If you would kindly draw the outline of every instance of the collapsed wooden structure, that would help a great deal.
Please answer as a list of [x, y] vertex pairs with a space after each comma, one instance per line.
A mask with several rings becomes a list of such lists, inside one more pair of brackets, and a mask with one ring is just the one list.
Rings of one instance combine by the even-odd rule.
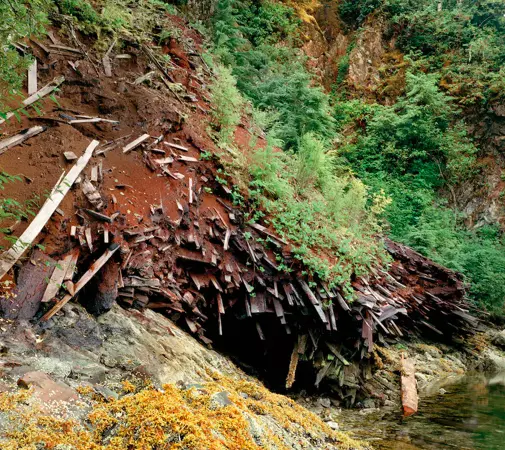
[[[477, 321], [468, 313], [463, 282], [459, 275], [430, 261], [407, 247], [385, 239], [385, 245], [394, 260], [388, 271], [377, 271], [368, 278], [358, 278], [353, 281], [354, 299], [346, 299], [341, 288], [331, 288], [323, 281], [302, 276], [303, 267], [293, 256], [287, 242], [260, 223], [245, 223], [242, 211], [232, 206], [229, 189], [213, 180], [207, 162], [181, 155], [177, 151], [187, 153], [188, 149], [180, 144], [166, 143], [172, 156], [155, 160], [155, 148], [164, 138], [144, 135], [124, 147], [128, 150], [143, 149], [145, 162], [152, 171], [187, 185], [187, 195], [176, 200], [178, 219], [169, 220], [163, 205], [151, 205], [151, 215], [135, 227], [125, 226], [118, 213], [108, 214], [103, 211], [105, 203], [115, 205], [116, 199], [105, 198], [101, 193], [101, 163], [93, 166], [80, 184], [86, 203], [79, 214], [85, 225], [68, 229], [68, 238], [75, 248], [63, 256], [49, 278], [59, 284], [56, 290], [50, 281], [39, 300], [45, 313], [40, 320], [47, 321], [83, 288], [86, 292], [85, 303], [91, 312], [99, 314], [109, 309], [115, 300], [126, 307], [156, 309], [180, 323], [206, 344], [226, 339], [228, 324], [235, 322], [252, 326], [238, 325], [246, 340], [257, 342], [256, 348], [268, 347], [279, 333], [285, 336], [276, 352], [284, 352], [286, 386], [291, 387], [295, 381], [299, 360], [314, 362], [314, 384], [319, 385], [329, 374], [343, 390], [346, 384], [346, 369], [354, 361], [367, 360], [376, 341], [386, 346], [388, 341], [417, 332], [447, 338], [470, 331]], [[77, 265], [77, 273], [88, 269], [74, 286], [72, 274], [63, 281], [70, 263]], [[175, 162], [193, 165], [189, 176], [168, 168]], [[2, 298], [1, 304], [5, 317], [16, 318], [12, 302]], [[1, 259], [5, 273], [14, 262], [11, 249]], [[214, 207], [203, 201], [206, 186], [212, 186]], [[39, 230], [50, 217], [46, 214], [33, 220]], [[98, 144], [94, 141], [85, 154], [85, 164]], [[280, 257], [290, 272], [280, 270], [277, 261]], [[61, 287], [61, 298], [53, 298]], [[84, 262], [79, 262], [79, 248]], [[84, 166], [79, 162], [75, 165], [82, 170]], [[111, 258], [119, 248], [116, 259]]]
[[[317, 385], [331, 379], [333, 389], [345, 395], [346, 389], [360, 389], [350, 372], [366, 374], [370, 367], [367, 362], [376, 342], [386, 345], [395, 339], [420, 333], [447, 340], [472, 330], [477, 321], [468, 313], [463, 282], [459, 275], [432, 262], [405, 246], [386, 240], [385, 245], [394, 260], [388, 270], [377, 270], [368, 277], [353, 280], [354, 293], [350, 299], [341, 289], [304, 275], [304, 269], [293, 255], [289, 244], [264, 224], [245, 222], [243, 211], [232, 204], [232, 191], [218, 180], [215, 162], [200, 160], [199, 153], [210, 149], [199, 144], [200, 137], [162, 131], [158, 128], [150, 130], [143, 128], [98, 144], [94, 140], [66, 178], [55, 185], [53, 195], [16, 245], [0, 257], [0, 278], [7, 272], [37, 237], [65, 194], [72, 188], [78, 200], [71, 218], [65, 219], [61, 228], [66, 234], [62, 251], [51, 258], [39, 251], [34, 252], [17, 274], [15, 293], [0, 298], [0, 310], [4, 318], [48, 321], [70, 300], [80, 300], [94, 315], [107, 311], [115, 301], [128, 308], [150, 308], [165, 314], [188, 330], [206, 344], [214, 343], [243, 355], [249, 353], [280, 374], [283, 385], [289, 388], [301, 378]], [[111, 167], [105, 174], [104, 166], [110, 153], [116, 151], [124, 158], [138, 156], [153, 177], [163, 178], [172, 197], [171, 204], [152, 204], [148, 215], [136, 215], [135, 227], [120, 208], [125, 202], [136, 203], [127, 197], [132, 186], [116, 182], [113, 188], [104, 189], [105, 178], [114, 178]], [[118, 119], [77, 115], [70, 109], [49, 120], [71, 126], [118, 124]], [[47, 129], [40, 127], [0, 143], [0, 152], [6, 150]], [[52, 92], [63, 83], [64, 77], [58, 77], [22, 103], [26, 105]], [[142, 49], [170, 90], [167, 73], [147, 47]], [[111, 76], [110, 49], [103, 61], [107, 78]], [[208, 111], [200, 103], [193, 109], [204, 118]], [[64, 152], [67, 162], [78, 158], [73, 152]], [[206, 84], [191, 72], [192, 82]], [[183, 97], [193, 105], [194, 93]], [[204, 100], [206, 94], [195, 90]], [[86, 136], [95, 132], [89, 127]]]

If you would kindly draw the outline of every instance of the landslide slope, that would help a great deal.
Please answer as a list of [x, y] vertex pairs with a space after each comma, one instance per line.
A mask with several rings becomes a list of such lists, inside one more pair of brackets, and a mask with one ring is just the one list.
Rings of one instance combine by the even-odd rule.
[[[93, 138], [100, 142], [90, 162], [34, 243], [39, 249], [30, 250], [3, 282], [4, 291], [0, 303], [4, 318], [40, 321], [42, 334], [69, 313], [50, 314], [68, 291], [72, 297], [73, 284], [62, 285], [55, 275], [68, 255], [78, 255], [76, 268], [67, 281], [77, 282], [111, 244], [118, 244], [119, 251], [73, 300], [78, 300], [93, 314], [105, 313], [116, 301], [125, 308], [157, 310], [167, 316], [208, 345], [214, 343], [266, 373], [275, 386], [292, 386], [296, 379], [298, 366], [306, 366], [310, 385], [330, 379], [332, 389], [350, 404], [371, 394], [361, 389], [361, 383], [370, 376], [373, 364], [370, 358], [375, 342], [387, 343], [412, 332], [452, 341], [467, 333], [476, 322], [468, 313], [461, 277], [399, 244], [386, 241], [386, 249], [394, 261], [388, 271], [379, 265], [366, 276], [351, 276], [351, 292], [339, 284], [329, 285], [298, 260], [292, 244], [273, 230], [266, 210], [261, 223], [251, 220], [253, 207], [248, 201], [248, 193], [237, 188], [240, 173], [232, 168], [248, 163], [250, 153], [266, 144], [261, 137], [253, 140], [246, 113], [233, 133], [233, 144], [223, 149], [216, 145], [210, 119], [215, 109], [209, 88], [220, 75], [204, 61], [203, 36], [178, 16], [164, 13], [159, 18], [171, 33], [164, 36], [153, 22], [147, 37], [128, 33], [104, 45], [99, 36], [79, 33], [65, 16], [55, 16], [47, 38], [25, 41], [39, 62], [38, 81], [41, 86], [61, 76], [65, 79], [55, 97], [42, 99], [35, 110], [1, 125], [6, 139], [33, 125], [44, 125], [43, 132], [0, 155], [2, 170], [19, 178], [5, 185], [1, 195], [37, 211], [60, 177], [74, 162], [71, 152], [80, 157]], [[11, 231], [2, 242], [7, 248], [31, 221], [7, 218], [1, 227]], [[143, 136], [143, 140], [133, 149], [128, 145]], [[42, 303], [45, 292], [58, 288]]]

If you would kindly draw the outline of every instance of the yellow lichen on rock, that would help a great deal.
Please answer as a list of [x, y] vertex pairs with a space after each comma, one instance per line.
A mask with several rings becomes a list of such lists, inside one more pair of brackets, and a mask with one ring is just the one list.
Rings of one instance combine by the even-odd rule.
[[[145, 389], [108, 402], [97, 401], [93, 392], [88, 389], [79, 389], [91, 409], [85, 422], [76, 418], [60, 418], [49, 416], [29, 398], [27, 391], [11, 394], [0, 394], [0, 411], [7, 413], [12, 424], [9, 431], [0, 437], [0, 447], [4, 450], [19, 450], [52, 449], [61, 444], [69, 445], [72, 450], [187, 450], [254, 450], [265, 449], [288, 450], [294, 448], [284, 442], [283, 432], [312, 444], [308, 448], [333, 449], [363, 448], [359, 442], [349, 438], [346, 434], [333, 431], [315, 415], [288, 398], [271, 392], [257, 382], [235, 379], [213, 374], [214, 382], [180, 388], [172, 384], [163, 386], [163, 390]], [[124, 392], [128, 391], [133, 385], [124, 384]]]

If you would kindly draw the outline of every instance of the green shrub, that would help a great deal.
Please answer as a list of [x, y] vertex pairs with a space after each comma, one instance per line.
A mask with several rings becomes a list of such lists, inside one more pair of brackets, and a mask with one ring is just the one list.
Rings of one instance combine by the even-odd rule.
[[[258, 109], [277, 113], [279, 129], [276, 136], [284, 142], [284, 148], [296, 150], [298, 143], [305, 133], [314, 133], [328, 139], [334, 137], [334, 124], [330, 112], [328, 98], [320, 88], [313, 86], [312, 77], [306, 69], [305, 60], [299, 52], [289, 44], [289, 36], [296, 35], [299, 22], [292, 8], [267, 1], [256, 3], [251, 1], [219, 0], [213, 23], [213, 31], [215, 51], [225, 65], [231, 67], [237, 80], [237, 87]], [[285, 39], [288, 45], [274, 45], [280, 39]]]
[[212, 118], [212, 124], [218, 133], [219, 139], [222, 143], [226, 143], [230, 141], [236, 127], [240, 121], [241, 117], [242, 109], [244, 103], [241, 95], [236, 86], [236, 81], [232, 74], [230, 69], [224, 66], [217, 66], [218, 75], [213, 83], [210, 87], [213, 109], [211, 114]]
[[18, 1], [6, 2], [0, 2], [0, 15], [1, 19], [0, 30], [0, 111], [5, 108], [5, 101], [13, 96], [18, 94], [22, 86], [25, 76], [26, 70], [30, 63], [31, 59], [30, 55], [20, 55], [16, 49], [10, 45], [28, 36], [34, 36], [42, 34], [45, 26], [48, 22], [47, 13], [51, 5], [50, 0], [27, 0], [23, 2]]
[[333, 162], [326, 150], [324, 143], [311, 134], [306, 134], [301, 140], [298, 153], [290, 154], [273, 149], [274, 142], [269, 137], [269, 145], [254, 152], [253, 163], [248, 167], [251, 175], [250, 192], [251, 198], [267, 211], [275, 230], [294, 243], [294, 253], [312, 273], [334, 285], [342, 285], [350, 296], [352, 291], [350, 282], [353, 275], [364, 275], [373, 267], [386, 261], [386, 256], [380, 242], [374, 237], [380, 230], [378, 219], [386, 202], [382, 198], [370, 199], [364, 185], [357, 179], [350, 177], [336, 177], [333, 172]]
[[505, 242], [502, 234], [497, 228], [488, 226], [472, 231], [465, 230], [455, 216], [453, 211], [443, 208], [429, 207], [424, 210], [417, 225], [406, 230], [402, 240], [439, 263], [448, 267], [459, 271], [465, 274], [470, 285], [470, 293], [477, 305], [497, 314], [505, 315]]
[[383, 0], [344, 0], [339, 3], [339, 13], [342, 18], [346, 22], [351, 24], [356, 27], [363, 23], [368, 15], [373, 12], [383, 4]]

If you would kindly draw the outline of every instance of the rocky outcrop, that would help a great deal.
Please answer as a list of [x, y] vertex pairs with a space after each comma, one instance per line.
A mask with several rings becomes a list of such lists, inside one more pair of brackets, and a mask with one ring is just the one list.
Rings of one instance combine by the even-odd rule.
[[[145, 443], [146, 448], [157, 448], [151, 440], [156, 435], [156, 444], [174, 445], [178, 442], [184, 444], [184, 448], [203, 448], [202, 443], [221, 442], [222, 448], [319, 449], [356, 448], [362, 448], [359, 443], [340, 433], [291, 400], [271, 393], [257, 382], [246, 376], [224, 357], [204, 347], [166, 318], [152, 311], [126, 311], [117, 306], [99, 318], [92, 317], [81, 306], [67, 304], [63, 309], [63, 314], [42, 327], [23, 322], [1, 321], [0, 347], [3, 355], [0, 365], [0, 447], [12, 448], [14, 434], [16, 443], [35, 448], [49, 437], [56, 448], [79, 450], [86, 448], [126, 449], [133, 436]], [[150, 418], [155, 416], [159, 419], [154, 422]]]
[[373, 91], [379, 86], [381, 78], [379, 70], [385, 51], [385, 44], [383, 41], [383, 24], [379, 21], [374, 21], [362, 29], [357, 36], [355, 45], [349, 55], [349, 62], [348, 81], [355, 89]]
[[3, 359], [3, 369], [8, 374], [6, 367], [12, 368], [14, 379], [24, 371], [41, 370], [61, 380], [74, 385], [84, 382], [96, 383], [107, 382], [117, 385], [129, 373], [147, 376], [160, 386], [165, 383], [181, 381], [195, 383], [210, 380], [205, 371], [218, 371], [224, 374], [238, 374], [236, 367], [221, 355], [204, 347], [175, 326], [172, 322], [159, 314], [148, 310], [142, 312], [125, 310], [115, 305], [110, 312], [96, 319], [88, 314], [82, 306], [69, 304], [63, 308], [64, 313], [43, 326], [31, 325], [26, 322], [4, 323], [0, 335], [1, 346], [5, 355]]

